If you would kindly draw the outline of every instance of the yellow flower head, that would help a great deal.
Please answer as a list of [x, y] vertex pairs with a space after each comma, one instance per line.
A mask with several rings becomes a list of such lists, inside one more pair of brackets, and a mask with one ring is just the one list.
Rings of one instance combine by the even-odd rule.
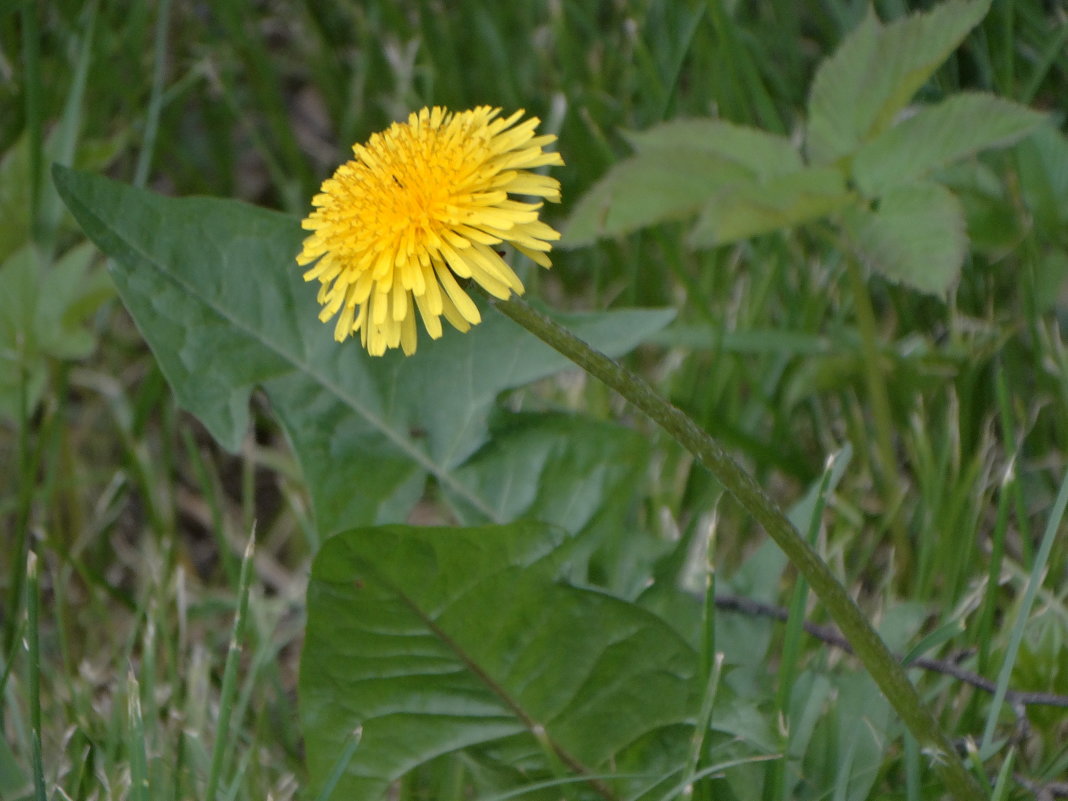
[[494, 247], [505, 242], [543, 267], [551, 266], [547, 253], [561, 234], [537, 218], [542, 203], [510, 199], [510, 194], [560, 201], [559, 181], [530, 171], [540, 166], [564, 164], [559, 154], [542, 150], [557, 137], [550, 135], [535, 136], [537, 117], [518, 123], [523, 111], [502, 119], [498, 108], [483, 106], [454, 114], [440, 107], [425, 108], [353, 148], [356, 158], [340, 166], [312, 200], [314, 211], [301, 223], [310, 233], [297, 260], [302, 267], [317, 262], [303, 274], [306, 281], [320, 280], [321, 321], [337, 317], [335, 337], [339, 342], [358, 331], [362, 343], [373, 356], [399, 346], [409, 355], [417, 349], [415, 307], [432, 339], [442, 336], [441, 316], [462, 332], [481, 321], [478, 309], [455, 278], [472, 279], [498, 299], [524, 292], [523, 284]]

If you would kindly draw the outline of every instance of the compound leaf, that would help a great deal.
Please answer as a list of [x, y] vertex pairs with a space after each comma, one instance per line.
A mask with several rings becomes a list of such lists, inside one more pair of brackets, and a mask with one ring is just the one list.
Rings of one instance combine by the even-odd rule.
[[948, 0], [923, 13], [917, 13], [884, 25], [871, 10], [862, 23], [844, 39], [834, 54], [820, 65], [813, 80], [808, 105], [807, 155], [812, 164], [829, 164], [852, 154], [863, 144], [888, 127], [913, 96], [987, 12], [991, 0]]

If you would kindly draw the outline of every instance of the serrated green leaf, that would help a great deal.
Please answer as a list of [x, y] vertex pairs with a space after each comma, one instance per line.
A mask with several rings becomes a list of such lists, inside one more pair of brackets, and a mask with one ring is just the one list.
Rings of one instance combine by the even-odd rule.
[[[486, 440], [486, 417], [499, 393], [566, 368], [569, 362], [510, 321], [487, 310], [484, 322], [467, 334], [451, 332], [440, 340], [422, 343], [416, 356], [369, 357], [356, 343], [336, 344], [329, 328], [318, 321], [315, 287], [304, 282], [294, 261], [303, 235], [295, 218], [228, 200], [165, 198], [98, 177], [57, 167], [55, 179], [60, 192], [89, 236], [115, 259], [112, 276], [183, 407], [197, 415], [225, 447], [236, 449], [247, 429], [249, 395], [256, 386], [263, 386], [295, 449], [308, 482], [321, 531], [404, 518], [418, 499], [428, 475], [492, 519], [489, 502], [454, 476], [455, 469]], [[629, 311], [561, 317], [575, 332], [609, 354], [621, 355], [670, 321], [673, 311]]]
[[337, 788], [337, 796], [360, 801], [379, 799], [391, 781], [436, 756], [472, 746], [521, 752], [547, 777], [550, 769], [531, 732], [538, 726], [567, 770], [579, 774], [609, 768], [609, 761], [649, 733], [686, 722], [694, 707], [694, 653], [662, 620], [634, 605], [604, 594], [558, 583], [566, 537], [560, 530], [538, 524], [515, 524], [477, 529], [421, 529], [398, 526], [347, 532], [328, 540], [314, 563], [308, 591], [308, 623], [300, 676], [301, 707], [312, 792], [332, 768], [349, 733], [362, 726], [361, 744]]
[[853, 202], [854, 195], [847, 187], [842, 173], [837, 168], [807, 168], [760, 183], [740, 183], [724, 188], [706, 203], [690, 235], [690, 242], [697, 247], [709, 247], [732, 242], [817, 220]]
[[806, 151], [810, 162], [816, 164], [832, 163], [855, 152], [861, 145], [883, 131], [988, 10], [990, 0], [949, 0], [924, 13], [920, 13], [883, 25], [871, 10], [860, 26], [847, 36], [833, 55], [819, 65], [809, 95]]
[[748, 184], [800, 169], [802, 165], [800, 154], [787, 139], [760, 130], [713, 119], [671, 121], [646, 131], [627, 133], [627, 138], [637, 151], [636, 155], [617, 164], [578, 202], [565, 229], [564, 243], [568, 248], [587, 244], [598, 238], [622, 235], [639, 228], [688, 216], [725, 187]]
[[622, 161], [615, 165], [578, 201], [564, 229], [562, 243], [563, 247], [576, 247], [588, 244], [599, 238], [618, 236], [654, 224], [682, 218], [694, 213], [710, 196], [727, 184], [750, 180], [750, 172], [744, 167], [724, 157], [697, 150], [653, 150]]
[[[480, 488], [480, 495], [490, 501], [496, 519], [512, 520], [529, 516], [576, 532], [591, 525], [602, 515], [611, 516], [613, 525], [620, 523], [620, 514], [625, 515], [639, 479], [643, 475], [649, 454], [649, 440], [635, 431], [602, 421], [568, 415], [523, 414], [510, 417], [505, 426], [494, 431], [493, 439], [459, 469], [458, 474], [471, 479], [467, 483]], [[477, 520], [478, 510], [471, 509], [472, 519]], [[457, 506], [463, 506], [463, 499], [457, 498]]]
[[727, 159], [749, 170], [752, 175], [762, 178], [798, 171], [803, 166], [801, 155], [788, 139], [756, 128], [738, 125], [719, 119], [684, 119], [667, 122], [644, 131], [626, 133], [625, 137], [638, 153], [690, 151], [707, 153]]
[[870, 197], [877, 196], [890, 188], [910, 182], [955, 161], [988, 148], [1008, 146], [1031, 132], [1048, 119], [1046, 115], [1014, 102], [983, 93], [960, 93], [937, 105], [925, 107], [909, 118], [884, 132], [861, 148], [853, 161], [854, 180], [863, 193]]
[[931, 294], [942, 294], [957, 281], [968, 245], [963, 210], [959, 201], [947, 188], [932, 182], [917, 183], [892, 189], [883, 196], [875, 211], [853, 206], [843, 216], [843, 224], [859, 252], [871, 267], [890, 279]]
[[[600, 548], [597, 558], [598, 583], [624, 595], [639, 592], [648, 574], [633, 575], [635, 563], [644, 564], [637, 554], [643, 545], [641, 538], [624, 536], [634, 528], [633, 518], [645, 479], [650, 453], [649, 439], [638, 432], [612, 423], [574, 415], [529, 413], [509, 416], [495, 424], [491, 440], [457, 471], [462, 480], [490, 502], [497, 520], [535, 519], [564, 528], [583, 539], [583, 557]], [[458, 497], [448, 498], [467, 523], [492, 522]], [[582, 579], [586, 578], [585, 559], [575, 561]]]

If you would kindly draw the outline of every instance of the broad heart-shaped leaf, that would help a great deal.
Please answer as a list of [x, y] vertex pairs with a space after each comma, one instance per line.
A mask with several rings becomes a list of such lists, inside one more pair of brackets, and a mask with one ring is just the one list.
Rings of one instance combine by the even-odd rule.
[[569, 247], [587, 244], [598, 238], [616, 236], [650, 225], [687, 216], [724, 188], [801, 169], [801, 156], [788, 140], [759, 130], [712, 119], [695, 119], [669, 122], [646, 131], [629, 133], [627, 137], [637, 151], [636, 155], [617, 164], [578, 202], [566, 226], [564, 244]]
[[908, 183], [964, 157], [988, 148], [1006, 146], [1029, 134], [1048, 119], [1046, 115], [1014, 102], [984, 93], [963, 93], [953, 96], [939, 104], [923, 108], [914, 115], [884, 132], [861, 148], [854, 158], [852, 167], [854, 180], [861, 191], [869, 197], [874, 197], [892, 187]]
[[[489, 503], [455, 477], [455, 469], [485, 440], [487, 415], [498, 393], [567, 368], [566, 360], [503, 317], [487, 310], [484, 322], [467, 334], [449, 331], [440, 341], [423, 342], [415, 356], [370, 357], [355, 343], [335, 344], [330, 327], [317, 321], [316, 288], [304, 282], [294, 261], [303, 234], [293, 217], [228, 200], [165, 198], [96, 176], [56, 167], [55, 185], [87, 234], [116, 261], [112, 274], [124, 301], [153, 350], [183, 407], [197, 415], [224, 446], [236, 450], [247, 429], [249, 395], [258, 384], [264, 388], [301, 462], [314, 502], [319, 530], [326, 533], [350, 526], [402, 519], [418, 499], [428, 475], [469, 504], [488, 513]], [[673, 312], [632, 310], [561, 318], [578, 334], [609, 354], [621, 355], [670, 321]]]
[[813, 80], [808, 103], [808, 122], [806, 151], [811, 164], [828, 164], [851, 154], [864, 143], [884, 130], [912, 97], [987, 12], [991, 0], [950, 0], [936, 6], [929, 12], [917, 14], [883, 25], [871, 10], [862, 23], [845, 38], [834, 54], [820, 65]]
[[[532, 731], [539, 727], [566, 769], [579, 775], [610, 769], [611, 761], [647, 736], [666, 728], [682, 733], [696, 710], [694, 652], [661, 619], [637, 606], [605, 594], [559, 583], [570, 541], [561, 530], [541, 524], [521, 523], [483, 528], [420, 529], [396, 526], [349, 531], [327, 540], [314, 562], [308, 590], [308, 621], [300, 675], [301, 712], [313, 795], [340, 760], [352, 731], [362, 727], [362, 738], [332, 797], [358, 801], [375, 801], [393, 780], [435, 756], [470, 747], [525, 755], [525, 762], [544, 779], [550, 772]], [[677, 737], [680, 761], [685, 753], [686, 737]]]
[[762, 182], [739, 183], [724, 188], [706, 203], [690, 235], [691, 244], [700, 247], [715, 246], [814, 221], [853, 202], [855, 194], [848, 189], [843, 174], [835, 167], [803, 168], [803, 169]]
[[942, 294], [957, 281], [968, 243], [962, 206], [954, 194], [939, 183], [922, 181], [892, 189], [880, 199], [877, 209], [873, 211], [858, 205], [850, 208], [842, 215], [843, 225], [859, 252], [872, 267], [887, 277], [931, 294]]

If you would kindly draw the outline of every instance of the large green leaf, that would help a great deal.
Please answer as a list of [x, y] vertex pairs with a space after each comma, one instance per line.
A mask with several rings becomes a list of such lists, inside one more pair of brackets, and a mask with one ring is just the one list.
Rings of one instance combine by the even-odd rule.
[[859, 150], [853, 162], [853, 176], [860, 190], [871, 198], [890, 188], [910, 182], [959, 159], [987, 148], [1009, 145], [1035, 130], [1048, 116], [1023, 105], [987, 94], [963, 93], [951, 97], [940, 104], [923, 108], [910, 118], [887, 130]]
[[[305, 283], [293, 259], [303, 236], [295, 218], [228, 200], [166, 198], [92, 175], [57, 167], [54, 181], [89, 238], [114, 258], [113, 277], [123, 299], [156, 356], [183, 407], [196, 414], [223, 445], [234, 450], [247, 431], [249, 393], [263, 386], [299, 457], [313, 497], [320, 531], [404, 518], [422, 492], [428, 474], [454, 495], [495, 520], [490, 502], [457, 476], [454, 470], [486, 440], [486, 419], [498, 393], [565, 369], [567, 361], [518, 326], [487, 310], [484, 322], [466, 335], [451, 331], [439, 341], [423, 342], [415, 356], [370, 357], [355, 343], [335, 344], [330, 327], [318, 322], [314, 286]], [[562, 317], [575, 332], [609, 354], [621, 355], [672, 319], [672, 311], [629, 311]]]
[[[648, 440], [636, 432], [613, 424], [566, 415], [523, 414], [508, 418], [507, 424], [495, 430], [492, 440], [461, 467], [457, 474], [492, 504], [493, 516], [481, 522], [490, 522], [494, 519], [514, 520], [536, 509], [538, 519], [564, 527], [573, 532], [585, 527], [602, 514], [627, 509], [627, 496], [632, 496], [638, 476], [644, 471], [649, 451]], [[607, 494], [621, 502], [602, 507]], [[474, 520], [481, 512], [472, 508], [469, 513]], [[457, 508], [464, 508], [464, 498], [457, 498]]]
[[[595, 568], [601, 584], [625, 595], [638, 592], [648, 575], [633, 575], [635, 564], [643, 564], [641, 546], [651, 547], [649, 540], [639, 535], [634, 526], [635, 508], [645, 482], [650, 449], [649, 439], [634, 430], [610, 423], [571, 415], [530, 413], [510, 416], [494, 425], [491, 441], [459, 469], [458, 477], [490, 502], [497, 520], [535, 519], [564, 528], [574, 534], [582, 534], [584, 555], [600, 548]], [[466, 521], [493, 522], [465, 504], [462, 498], [449, 498]], [[576, 560], [576, 569], [585, 577], [585, 560]]]
[[[333, 797], [371, 801], [381, 796], [391, 781], [438, 755], [469, 747], [507, 752], [513, 765], [520, 754], [532, 773], [548, 776], [551, 770], [537, 738], [547, 743], [568, 771], [580, 775], [610, 769], [611, 762], [660, 729], [683, 733], [696, 705], [693, 651], [661, 619], [637, 606], [608, 595], [559, 583], [568, 539], [560, 530], [540, 524], [516, 524], [476, 529], [420, 529], [396, 526], [347, 532], [327, 540], [314, 563], [308, 591], [308, 622], [300, 676], [302, 718], [313, 794], [342, 758], [349, 735], [359, 727], [363, 737]], [[676, 737], [681, 759], [686, 738]]]
[[685, 151], [702, 152], [722, 157], [744, 167], [757, 177], [768, 177], [796, 171], [803, 166], [800, 153], [789, 139], [753, 127], [737, 125], [720, 119], [681, 119], [667, 122], [645, 131], [626, 133], [626, 140], [640, 153]]
[[694, 213], [712, 194], [725, 185], [751, 180], [749, 171], [731, 160], [709, 153], [691, 150], [662, 151], [658, 150], [634, 156], [615, 165], [578, 201], [564, 230], [563, 244], [567, 247], [586, 245], [600, 238], [618, 236], [657, 223], [683, 218]]
[[565, 231], [565, 242], [569, 247], [586, 244], [600, 237], [617, 236], [642, 227], [688, 216], [724, 188], [739, 184], [746, 185], [802, 168], [801, 157], [789, 140], [760, 130], [713, 119], [695, 119], [669, 122], [646, 131], [626, 135], [638, 154], [615, 165], [576, 205]]
[[690, 236], [691, 243], [698, 246], [713, 246], [732, 242], [817, 220], [853, 202], [855, 194], [847, 188], [844, 177], [837, 168], [806, 168], [759, 183], [753, 182], [725, 187], [706, 203]]
[[956, 282], [968, 245], [963, 210], [959, 201], [947, 188], [932, 182], [918, 182], [890, 190], [880, 200], [875, 210], [852, 206], [843, 216], [843, 224], [861, 255], [877, 270], [887, 277], [928, 293], [941, 294]]
[[897, 114], [987, 12], [991, 0], [949, 0], [938, 5], [928, 12], [915, 14], [883, 26], [871, 10], [861, 25], [847, 36], [833, 55], [820, 65], [813, 80], [808, 105], [807, 153], [811, 164], [827, 164], [849, 155], [890, 125]]

